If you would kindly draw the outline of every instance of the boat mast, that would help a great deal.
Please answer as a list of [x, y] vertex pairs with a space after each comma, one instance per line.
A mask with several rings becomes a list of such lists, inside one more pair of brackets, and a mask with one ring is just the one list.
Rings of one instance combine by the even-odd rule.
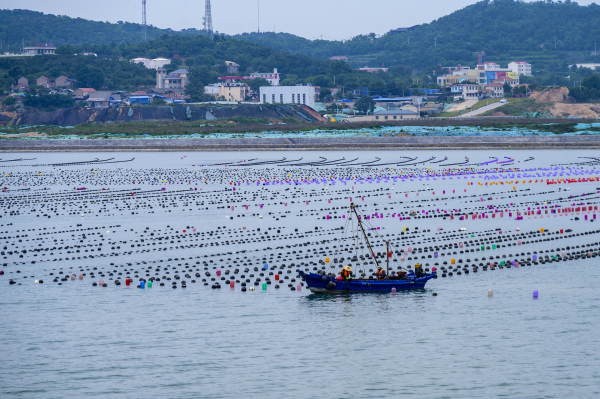
[[356, 210], [356, 205], [352, 202], [350, 206], [352, 208], [351, 209], [355, 214], [357, 218], [357, 222], [362, 232], [370, 252], [376, 263], [377, 267], [379, 267], [379, 264], [377, 259], [374, 254], [373, 250], [365, 232], [361, 219]]
[[389, 241], [386, 241], [386, 275], [389, 276]]

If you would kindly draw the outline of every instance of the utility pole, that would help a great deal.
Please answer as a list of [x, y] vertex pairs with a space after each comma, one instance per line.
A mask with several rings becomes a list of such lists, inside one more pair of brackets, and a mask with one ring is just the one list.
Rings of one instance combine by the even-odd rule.
[[437, 49], [437, 37], [435, 37], [435, 49]]
[[142, 0], [142, 34], [144, 42], [147, 42], [147, 29], [146, 10], [146, 0]]
[[257, 0], [257, 22], [258, 24], [257, 33], [260, 34], [260, 0]]

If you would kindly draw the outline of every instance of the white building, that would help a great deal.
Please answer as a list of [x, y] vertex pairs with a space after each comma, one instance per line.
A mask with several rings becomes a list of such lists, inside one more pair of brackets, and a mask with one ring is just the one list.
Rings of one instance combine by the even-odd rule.
[[51, 43], [41, 43], [36, 46], [26, 47], [23, 48], [23, 53], [27, 55], [55, 55], [56, 49], [56, 47]]
[[517, 76], [522, 75], [528, 76], [532, 76], [531, 69], [531, 64], [530, 64], [526, 62], [512, 62], [508, 64], [508, 69], [517, 74]]
[[223, 83], [234, 83], [237, 81], [245, 81], [254, 79], [258, 78], [262, 78], [268, 81], [271, 86], [279, 86], [280, 82], [280, 74], [278, 74], [278, 70], [274, 69], [273, 73], [260, 73], [256, 72], [252, 73], [248, 76], [222, 76], [217, 79]]
[[297, 104], [306, 105], [314, 109], [316, 101], [316, 94], [315, 87], [311, 86], [265, 86], [260, 88], [260, 100], [262, 104]]
[[278, 70], [275, 68], [273, 72], [274, 73], [261, 73], [255, 72], [250, 74], [251, 79], [252, 78], [262, 78], [268, 81], [271, 85], [272, 86], [279, 86], [280, 84], [280, 74], [278, 74]]
[[166, 65], [171, 63], [171, 59], [162, 58], [158, 58], [150, 60], [151, 59], [143, 58], [135, 58], [130, 61], [130, 62], [135, 64], [137, 63], [142, 64], [148, 69], [157, 69], [162, 68]]

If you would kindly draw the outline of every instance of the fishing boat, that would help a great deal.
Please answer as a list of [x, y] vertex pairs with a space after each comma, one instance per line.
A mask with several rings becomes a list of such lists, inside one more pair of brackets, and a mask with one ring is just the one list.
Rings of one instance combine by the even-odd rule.
[[[403, 272], [390, 276], [389, 269], [389, 261], [392, 255], [390, 251], [390, 242], [387, 240], [383, 240], [386, 245], [386, 278], [381, 280], [366, 277], [364, 270], [360, 278], [341, 279], [333, 273], [307, 273], [299, 271], [300, 276], [305, 282], [307, 286], [313, 293], [320, 294], [366, 293], [371, 292], [384, 292], [399, 291], [424, 289], [426, 283], [431, 279], [436, 277], [435, 273], [424, 273], [419, 265], [416, 269], [416, 273], [412, 271], [407, 273]], [[350, 209], [350, 215], [354, 215], [357, 222], [357, 229], [358, 237], [362, 237], [369, 250], [376, 265], [379, 269], [380, 264], [372, 249], [371, 244], [365, 231], [362, 219], [359, 215], [355, 204], [351, 202]]]

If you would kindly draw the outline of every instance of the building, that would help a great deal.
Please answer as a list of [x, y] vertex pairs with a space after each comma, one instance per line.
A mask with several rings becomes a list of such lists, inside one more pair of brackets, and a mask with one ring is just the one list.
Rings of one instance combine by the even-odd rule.
[[260, 87], [260, 100], [262, 104], [297, 104], [306, 105], [314, 109], [316, 101], [316, 94], [315, 87], [311, 86], [266, 86], [264, 87]]
[[508, 68], [512, 72], [517, 74], [517, 76], [523, 75], [528, 76], [532, 76], [531, 69], [531, 64], [530, 64], [526, 62], [512, 62], [508, 64]]
[[25, 88], [29, 87], [29, 82], [27, 78], [26, 77], [22, 77], [17, 80], [17, 85]]
[[38, 86], [42, 86], [47, 88], [51, 88], [54, 87], [54, 84], [51, 79], [48, 78], [44, 76], [42, 76], [36, 79], [36, 85]]
[[91, 88], [79, 88], [75, 90], [74, 95], [76, 98], [80, 98], [89, 97], [90, 94], [96, 91], [95, 89]]
[[130, 105], [147, 105], [151, 103], [151, 96], [143, 96], [139, 95], [141, 96], [131, 96], [129, 97], [129, 101]]
[[234, 62], [230, 61], [225, 61], [227, 73], [230, 74], [235, 74], [239, 73], [239, 69], [240, 65]]
[[474, 99], [479, 99], [480, 94], [479, 89], [479, 84], [467, 83], [462, 85], [463, 89], [462, 90], [462, 96], [465, 100]]
[[64, 76], [59, 76], [59, 77], [55, 79], [55, 86], [58, 87], [69, 87], [69, 88], [73, 86], [75, 82], [75, 80], [69, 78], [63, 75]]
[[211, 95], [217, 97], [219, 94], [219, 90], [220, 84], [210, 84], [212, 85], [205, 86], [204, 89], [204, 93], [208, 95]]
[[280, 82], [280, 74], [278, 74], [278, 71], [275, 67], [273, 73], [262, 73], [256, 72], [252, 73], [248, 76], [227, 76], [217, 78], [224, 83], [235, 83], [235, 81], [244, 80], [250, 80], [260, 78], [267, 80], [271, 86], [279, 86]]
[[135, 58], [130, 61], [130, 62], [135, 64], [136, 63], [144, 65], [147, 69], [155, 69], [162, 68], [166, 65], [170, 64], [171, 63], [171, 59], [163, 58], [150, 59], [144, 58]]
[[89, 95], [86, 101], [90, 107], [106, 107], [118, 104], [122, 102], [120, 94], [115, 93], [111, 91], [94, 91], [89, 93]]
[[348, 61], [348, 58], [345, 56], [333, 56], [328, 59], [330, 60], [335, 60]]
[[568, 67], [571, 68], [575, 65], [578, 68], [589, 68], [593, 70], [595, 70], [598, 68], [600, 68], [600, 63], [581, 63], [577, 64], [571, 65]]
[[477, 60], [478, 58], [477, 64], [485, 64], [485, 51], [481, 51], [483, 52], [477, 54]]
[[500, 83], [502, 84], [507, 83], [513, 88], [518, 86], [518, 80], [507, 77], [506, 78], [498, 79], [495, 80], [491, 83]]
[[371, 73], [380, 72], [387, 72], [388, 70], [388, 68], [380, 67], [382, 68], [373, 68], [366, 66], [362, 68], [359, 68], [360, 71], [363, 71]]
[[240, 102], [245, 101], [246, 97], [251, 96], [251, 89], [247, 84], [243, 83], [227, 83], [219, 86], [218, 95], [220, 97], [224, 97], [226, 101], [233, 102]]
[[487, 96], [493, 98], [500, 98], [504, 97], [503, 83], [491, 83], [486, 85], [485, 84], [485, 88]]
[[23, 50], [24, 54], [29, 55], [55, 55], [56, 49], [56, 47], [51, 43], [40, 43], [36, 46], [28, 47], [24, 47]]
[[390, 35], [395, 35], [402, 34], [408, 32], [413, 31], [421, 25], [417, 25], [410, 27], [400, 28], [394, 29], [389, 32]]
[[390, 121], [412, 119], [416, 119], [420, 116], [416, 112], [405, 110], [387, 110], [383, 111], [375, 112], [372, 116], [374, 121]]
[[189, 69], [180, 69], [167, 74], [167, 71], [162, 67], [157, 69], [157, 79], [156, 90], [164, 92], [168, 91], [179, 92], [184, 92], [186, 86], [188, 81]]

